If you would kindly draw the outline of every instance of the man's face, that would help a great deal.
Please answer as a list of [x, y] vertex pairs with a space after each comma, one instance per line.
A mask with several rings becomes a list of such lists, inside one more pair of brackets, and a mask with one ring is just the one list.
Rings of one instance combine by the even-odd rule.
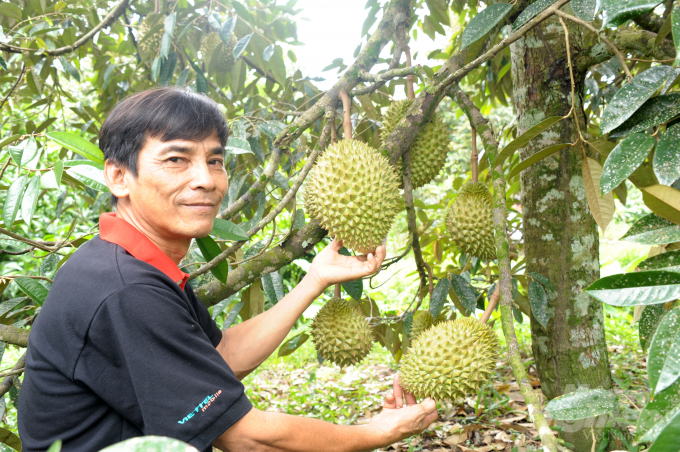
[[163, 142], [153, 138], [148, 138], [138, 156], [138, 177], [127, 172], [125, 178], [129, 193], [128, 198], [120, 201], [126, 202], [137, 218], [155, 229], [156, 233], [168, 239], [205, 237], [211, 232], [215, 218], [228, 186], [228, 180], [224, 165], [224, 150], [216, 133], [201, 141], [174, 140]]

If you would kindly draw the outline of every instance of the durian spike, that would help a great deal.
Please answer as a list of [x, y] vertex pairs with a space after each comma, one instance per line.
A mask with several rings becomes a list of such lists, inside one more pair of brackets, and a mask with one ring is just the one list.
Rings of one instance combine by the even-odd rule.
[[471, 161], [471, 166], [472, 176], [471, 178], [472, 182], [478, 182], [478, 163], [477, 140], [477, 135], [476, 130], [473, 126], [471, 129], [471, 146], [472, 150]]
[[351, 107], [350, 100], [348, 94], [344, 91], [340, 91], [339, 96], [342, 101], [343, 107], [343, 127], [344, 135], [345, 139], [351, 139], [353, 133], [352, 129], [351, 114]]
[[480, 323], [484, 324], [487, 323], [500, 298], [500, 281], [498, 281], [494, 292], [489, 298], [489, 303], [485, 311], [480, 320]]

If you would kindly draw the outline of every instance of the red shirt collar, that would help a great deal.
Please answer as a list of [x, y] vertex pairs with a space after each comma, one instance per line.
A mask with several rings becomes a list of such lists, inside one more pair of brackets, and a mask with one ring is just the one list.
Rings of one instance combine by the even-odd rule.
[[119, 245], [134, 257], [147, 263], [153, 266], [177, 283], [183, 290], [188, 279], [189, 275], [181, 271], [178, 266], [145, 235], [125, 220], [117, 217], [114, 212], [101, 214], [100, 219], [100, 237], [104, 240]]

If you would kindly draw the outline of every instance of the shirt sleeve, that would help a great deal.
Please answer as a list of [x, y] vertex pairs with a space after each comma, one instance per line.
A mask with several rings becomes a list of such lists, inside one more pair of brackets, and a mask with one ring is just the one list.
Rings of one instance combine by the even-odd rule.
[[187, 283], [185, 287], [185, 292], [188, 298], [193, 305], [196, 313], [199, 324], [215, 347], [219, 344], [222, 338], [222, 332], [217, 325], [215, 321], [211, 316], [207, 307], [197, 298], [190, 285]]
[[159, 435], [177, 438], [203, 450], [253, 408], [244, 391], [244, 387], [217, 351], [184, 297], [168, 288], [149, 285], [128, 285], [104, 301], [94, 317], [84, 347], [74, 371], [74, 380], [86, 385], [114, 410], [147, 435]]

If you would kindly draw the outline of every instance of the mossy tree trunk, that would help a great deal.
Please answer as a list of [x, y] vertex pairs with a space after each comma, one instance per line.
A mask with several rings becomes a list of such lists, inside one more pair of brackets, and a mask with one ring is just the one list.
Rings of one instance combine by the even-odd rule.
[[[531, 324], [533, 353], [543, 392], [548, 399], [582, 388], [611, 388], [612, 383], [605, 340], [602, 305], [581, 291], [599, 277], [598, 228], [589, 211], [581, 170], [583, 154], [581, 146], [569, 147], [521, 172], [523, 228], [527, 271], [539, 273], [549, 278], [556, 293], [548, 296], [550, 319], [546, 329], [532, 318]], [[571, 87], [563, 28], [555, 17], [536, 28], [511, 46], [512, 66], [518, 135], [550, 116], [566, 116], [571, 108]], [[549, 129], [520, 151], [522, 160], [549, 146], [560, 143], [574, 143], [579, 136], [573, 116]], [[592, 450], [591, 421], [561, 425], [564, 430], [559, 437], [574, 445], [574, 451]], [[575, 72], [577, 111], [582, 131], [584, 127], [581, 101], [584, 73]], [[580, 32], [570, 27], [572, 56], [578, 48]]]

